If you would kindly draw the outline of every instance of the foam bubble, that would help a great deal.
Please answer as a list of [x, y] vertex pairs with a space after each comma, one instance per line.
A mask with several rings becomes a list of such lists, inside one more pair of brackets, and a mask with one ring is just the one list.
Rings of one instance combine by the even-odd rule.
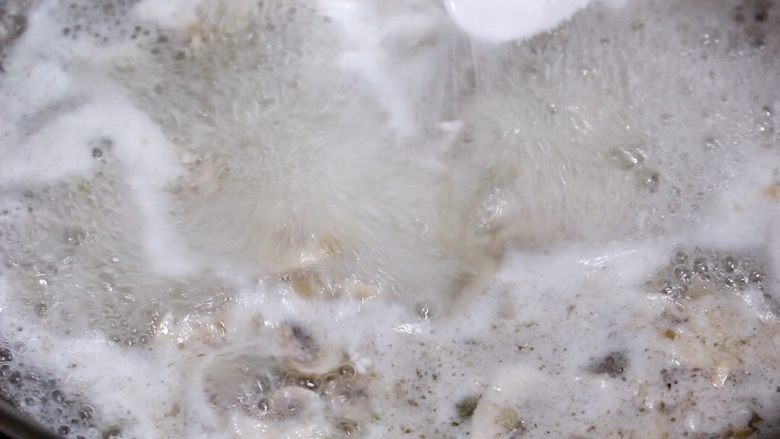
[[521, 42], [499, 45], [473, 41], [457, 30], [437, 1], [137, 2], [40, 1], [26, 14], [26, 30], [3, 44], [0, 124], [0, 347], [0, 395], [65, 437], [426, 437], [770, 435], [777, 433], [778, 328], [777, 144], [777, 20], [773, 7], [729, 2], [627, 2], [620, 10], [593, 3], [556, 29]]

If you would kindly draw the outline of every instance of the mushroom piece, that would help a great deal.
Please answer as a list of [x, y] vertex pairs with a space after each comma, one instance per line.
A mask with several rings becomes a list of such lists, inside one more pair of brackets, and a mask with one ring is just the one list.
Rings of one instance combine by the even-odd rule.
[[325, 345], [319, 345], [312, 334], [301, 325], [287, 324], [280, 332], [282, 339], [282, 346], [288, 353], [285, 359], [290, 368], [305, 375], [324, 375], [336, 369], [344, 363], [344, 353], [339, 349]]
[[537, 371], [523, 367], [518, 367], [500, 373], [489, 390], [483, 394], [472, 415], [472, 437], [489, 439], [511, 437], [526, 430], [523, 414], [519, 411], [523, 405], [523, 400], [536, 393], [536, 389], [544, 387], [548, 381], [546, 377]]

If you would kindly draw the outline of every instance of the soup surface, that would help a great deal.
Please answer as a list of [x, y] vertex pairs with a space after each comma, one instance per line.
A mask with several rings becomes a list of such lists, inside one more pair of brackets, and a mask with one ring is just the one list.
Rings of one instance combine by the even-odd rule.
[[0, 395], [64, 437], [125, 438], [769, 438], [780, 432], [780, 5], [764, 0], [637, 0], [591, 3], [554, 29], [522, 41], [498, 43], [471, 38], [458, 29], [439, 0], [0, 0]]

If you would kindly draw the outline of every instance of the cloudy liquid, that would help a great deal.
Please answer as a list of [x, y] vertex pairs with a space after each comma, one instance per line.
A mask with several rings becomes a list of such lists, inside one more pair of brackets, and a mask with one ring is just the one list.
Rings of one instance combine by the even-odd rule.
[[620, 6], [593, 3], [554, 31], [518, 43], [490, 44], [471, 40], [455, 27], [438, 1], [84, 1], [0, 2], [0, 257], [0, 393], [29, 415], [66, 437], [187, 438], [256, 438], [773, 437], [780, 429], [780, 323], [778, 319], [780, 128], [780, 9], [772, 2], [634, 0]]

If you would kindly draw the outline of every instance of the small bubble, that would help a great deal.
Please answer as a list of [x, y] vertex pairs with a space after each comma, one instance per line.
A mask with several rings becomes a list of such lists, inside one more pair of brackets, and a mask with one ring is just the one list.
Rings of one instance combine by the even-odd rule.
[[660, 178], [659, 174], [657, 172], [648, 170], [643, 170], [638, 173], [639, 180], [642, 187], [647, 190], [651, 193], [656, 193], [658, 189]]
[[775, 133], [775, 127], [773, 119], [771, 117], [771, 113], [764, 112], [761, 116], [756, 119], [756, 129], [758, 133], [763, 135], [770, 136]]
[[12, 361], [14, 357], [12, 352], [7, 348], [3, 347], [0, 347], [0, 362], [7, 362]]
[[685, 295], [689, 287], [684, 283], [673, 283], [667, 280], [661, 282], [662, 288], [661, 286], [660, 292], [665, 295], [675, 298], [679, 298]]
[[423, 320], [427, 320], [433, 317], [434, 313], [434, 309], [432, 304], [428, 302], [420, 302], [415, 305], [415, 310], [419, 317], [423, 319]]
[[51, 393], [51, 397], [53, 401], [57, 403], [61, 403], [64, 402], [65, 398], [65, 393], [60, 390], [55, 390]]
[[717, 139], [711, 136], [707, 136], [704, 140], [706, 150], [709, 151], [713, 151], [720, 148], [721, 144], [721, 142]]
[[8, 379], [11, 384], [18, 384], [22, 382], [23, 380], [22, 374], [18, 371], [14, 371], [12, 372], [11, 372]]
[[723, 259], [723, 263], [724, 269], [726, 273], [732, 273], [736, 270], [737, 266], [737, 262], [732, 256], [728, 256]]
[[691, 279], [692, 275], [691, 271], [687, 268], [682, 266], [679, 266], [674, 269], [674, 274], [677, 279], [684, 283], [689, 283]]
[[281, 406], [279, 409], [279, 413], [283, 416], [294, 416], [301, 412], [304, 408], [302, 405], [303, 401], [299, 401], [294, 398], [289, 398], [287, 397], [281, 400]]
[[92, 154], [93, 158], [99, 159], [100, 158], [103, 156], [103, 153], [101, 149], [97, 147], [95, 147], [94, 149], [93, 147]]
[[339, 375], [344, 377], [349, 378], [353, 377], [357, 375], [357, 371], [355, 367], [351, 364], [345, 364], [341, 366], [340, 366], [338, 370]]
[[269, 400], [267, 399], [261, 399], [257, 404], [257, 408], [262, 412], [266, 412], [270, 410], [271, 404]]
[[339, 429], [343, 432], [345, 436], [350, 437], [358, 431], [358, 424], [356, 421], [349, 419], [340, 419], [337, 425]]
[[86, 421], [92, 418], [94, 413], [94, 409], [90, 406], [89, 405], [85, 405], [80, 408], [78, 412], [79, 418]]
[[752, 269], [749, 274], [749, 281], [754, 283], [758, 283], [762, 282], [765, 278], [765, 276], [760, 270], [756, 269]]
[[58, 428], [57, 433], [64, 436], [69, 434], [70, 432], [70, 427], [69, 427], [66, 425], [62, 425]]
[[702, 257], [698, 257], [694, 259], [693, 264], [693, 272], [700, 275], [706, 273], [708, 270], [706, 259]]
[[319, 387], [318, 383], [314, 379], [306, 377], [302, 378], [300, 378], [297, 382], [298, 386], [301, 387], [305, 388], [309, 390], [315, 390]]

